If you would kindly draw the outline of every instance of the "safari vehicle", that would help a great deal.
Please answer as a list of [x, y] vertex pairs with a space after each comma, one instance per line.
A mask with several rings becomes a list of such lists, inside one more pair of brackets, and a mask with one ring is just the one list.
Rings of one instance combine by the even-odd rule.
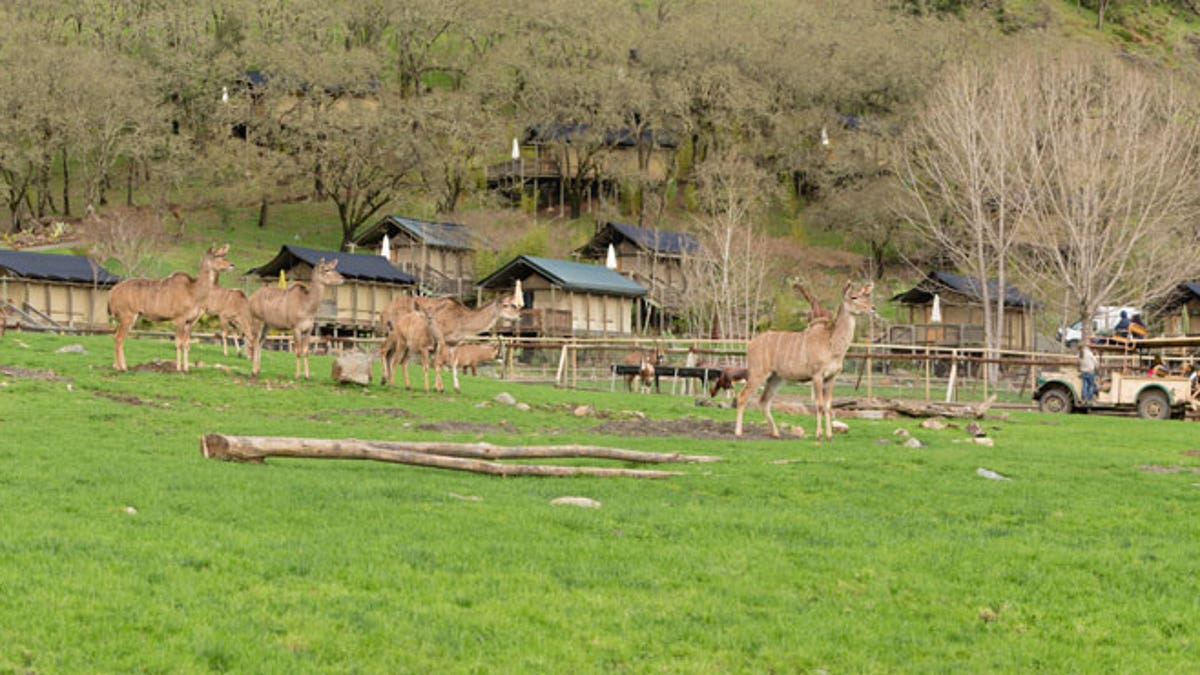
[[[1082, 399], [1082, 379], [1077, 367], [1062, 367], [1038, 373], [1033, 399], [1042, 413], [1097, 412], [1134, 413], [1142, 419], [1182, 419], [1189, 409], [1200, 409], [1200, 397], [1193, 391], [1191, 379], [1183, 375], [1152, 376], [1148, 374], [1149, 365], [1148, 353], [1166, 348], [1200, 347], [1200, 342], [1195, 338], [1154, 338], [1133, 342], [1131, 347], [1119, 348], [1124, 366], [1111, 367], [1112, 359], [1101, 359], [1102, 365], [1096, 376], [1098, 391], [1090, 405], [1085, 405]], [[1113, 348], [1093, 347], [1098, 353], [1114, 353]]]

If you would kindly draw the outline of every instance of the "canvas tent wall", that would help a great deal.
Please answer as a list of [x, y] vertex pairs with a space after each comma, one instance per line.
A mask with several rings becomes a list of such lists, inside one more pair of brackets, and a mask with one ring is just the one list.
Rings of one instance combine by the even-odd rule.
[[393, 267], [380, 256], [320, 250], [286, 244], [270, 262], [248, 270], [247, 275], [258, 278], [262, 284], [278, 284], [280, 271], [284, 272], [289, 281], [304, 282], [311, 278], [313, 268], [321, 260], [338, 260], [337, 271], [346, 279], [344, 284], [326, 289], [317, 318], [318, 325], [338, 331], [368, 332], [376, 330], [380, 312], [397, 297], [412, 294], [416, 287], [416, 278]]
[[51, 254], [0, 249], [0, 299], [17, 309], [8, 318], [10, 323], [64, 327], [91, 330], [108, 328], [108, 301], [111, 287], [121, 280], [86, 256]]

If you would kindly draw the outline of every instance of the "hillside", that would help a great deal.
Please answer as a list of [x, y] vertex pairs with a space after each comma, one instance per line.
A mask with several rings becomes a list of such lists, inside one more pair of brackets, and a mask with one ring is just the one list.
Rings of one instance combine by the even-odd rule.
[[[249, 61], [326, 79], [337, 66], [380, 78], [377, 89], [352, 99], [385, 103], [395, 94], [405, 110], [402, 127], [429, 134], [368, 136], [360, 145], [396, 148], [388, 155], [335, 160], [348, 150], [329, 141], [357, 132], [334, 114], [309, 130], [219, 107], [219, 97], [151, 106], [169, 112], [177, 138], [112, 136], [112, 158], [97, 157], [85, 135], [70, 133], [24, 164], [5, 163], [5, 184], [25, 195], [4, 205], [13, 227], [8, 244], [41, 243], [49, 232], [101, 257], [118, 271], [157, 275], [191, 267], [203, 246], [229, 241], [240, 268], [261, 263], [287, 242], [335, 250], [372, 218], [395, 213], [467, 223], [492, 243], [479, 260], [481, 275], [519, 252], [564, 258], [590, 235], [596, 221], [615, 220], [692, 231], [722, 227], [761, 230], [742, 255], [768, 263], [768, 308], [788, 300], [784, 278], [801, 277], [826, 297], [847, 276], [876, 275], [887, 288], [900, 288], [938, 255], [904, 229], [895, 214], [893, 141], [904, 131], [945, 64], [1024, 51], [1094, 51], [1120, 54], [1152, 73], [1191, 80], [1200, 56], [1200, 21], [1186, 2], [874, 2], [855, 9], [763, 1], [744, 16], [729, 17], [717, 3], [664, 4], [653, 22], [639, 10], [599, 16], [574, 7], [549, 7], [539, 27], [515, 22], [506, 2], [494, 6], [497, 43], [468, 64], [445, 37], [432, 40], [436, 53], [420, 72], [427, 89], [417, 92], [395, 60], [396, 17], [382, 17], [380, 35], [350, 49], [335, 41], [312, 45], [326, 62], [296, 63], [261, 42], [263, 26], [249, 21], [236, 36], [206, 24], [179, 57], [173, 77], [207, 83], [240, 77]], [[520, 203], [484, 188], [486, 167], [506, 160], [509, 139], [525, 124], [557, 119], [586, 120], [593, 126], [628, 123], [630, 110], [686, 138], [662, 156], [662, 173], [622, 173], [597, 160], [598, 187], [585, 175], [564, 177], [556, 208], [541, 199], [536, 215], [526, 186]], [[9, 66], [10, 90], [38, 97], [38, 69], [63, 67], [25, 43], [19, 27], [63, 45], [82, 79], [98, 53], [130, 68], [112, 68], [88, 82], [68, 78], [61, 88], [124, 87], [124, 77], [147, 77], [164, 64], [153, 59], [162, 24], [201, 21], [199, 15], [163, 8], [145, 19], [142, 47], [56, 33], [47, 20], [62, 8], [48, 2], [42, 11], [11, 15], [12, 46], [0, 55]], [[103, 220], [149, 220], [132, 232], [97, 234], [79, 205], [92, 203]], [[368, 172], [335, 185], [335, 171], [362, 164], [398, 173], [386, 183], [366, 184]], [[294, 104], [290, 90], [250, 90], [255, 108], [271, 110]], [[548, 31], [574, 47], [562, 59], [530, 50]], [[14, 96], [7, 139], [35, 130]], [[475, 35], [478, 21], [465, 13], [443, 16], [455, 36]], [[120, 259], [95, 244], [106, 236], [143, 245]], [[701, 189], [714, 184], [732, 185], [738, 204]], [[101, 124], [87, 105], [78, 120], [63, 118], [61, 126]], [[227, 41], [229, 49], [205, 71], [202, 54]], [[98, 29], [112, 18], [82, 13], [75, 20]], [[379, 107], [381, 119], [396, 127], [400, 112]], [[418, 7], [414, 32], [437, 12]], [[376, 108], [350, 108], [357, 127]], [[160, 130], [163, 119], [139, 118], [139, 128]], [[111, 113], [132, 118], [146, 110], [115, 106]], [[575, 161], [582, 163], [590, 137], [580, 137]], [[575, 49], [593, 50], [587, 63], [573, 61]], [[525, 74], [519, 86], [507, 88], [514, 67]], [[732, 204], [733, 219], [723, 223], [714, 215]], [[250, 6], [234, 2], [227, 5], [230, 18]], [[449, 202], [445, 182], [458, 181]], [[323, 166], [315, 182], [308, 167]], [[233, 101], [247, 94], [234, 86]], [[445, 77], [462, 71], [461, 83]]]

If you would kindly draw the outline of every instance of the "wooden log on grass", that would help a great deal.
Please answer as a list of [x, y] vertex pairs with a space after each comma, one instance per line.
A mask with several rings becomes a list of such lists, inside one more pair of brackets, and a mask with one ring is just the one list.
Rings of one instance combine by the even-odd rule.
[[600, 457], [630, 461], [719, 461], [714, 457], [645, 453], [618, 449], [587, 446], [517, 446], [505, 448], [488, 444], [419, 443], [362, 441], [353, 439], [336, 440], [303, 438], [238, 436], [220, 434], [207, 434], [201, 438], [201, 450], [204, 457], [237, 461], [260, 462], [269, 457], [352, 459], [365, 459], [505, 476], [531, 475], [536, 476], [616, 476], [646, 478], [664, 478], [681, 472], [595, 467], [561, 466], [521, 464], [503, 464], [493, 461], [482, 461], [475, 458]]

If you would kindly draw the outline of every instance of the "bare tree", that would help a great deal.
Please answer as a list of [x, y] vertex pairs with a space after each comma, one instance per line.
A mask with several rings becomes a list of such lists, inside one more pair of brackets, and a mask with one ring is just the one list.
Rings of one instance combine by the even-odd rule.
[[1025, 81], [1037, 104], [1022, 112], [1037, 132], [1031, 179], [1038, 206], [1028, 212], [1030, 238], [1029, 257], [1032, 270], [1057, 282], [1071, 297], [1087, 340], [1092, 318], [1101, 304], [1140, 304], [1163, 296], [1181, 282], [1200, 276], [1200, 259], [1195, 250], [1200, 212], [1200, 126], [1196, 117], [1197, 99], [1194, 91], [1185, 91], [1180, 84], [1113, 60], [1090, 56], [1064, 59], [1061, 54], [1041, 62]]
[[148, 266], [163, 249], [165, 240], [161, 219], [151, 211], [127, 209], [111, 209], [102, 216], [92, 216], [85, 220], [84, 239], [94, 257], [103, 263], [114, 261], [119, 264], [123, 276], [130, 277], [142, 276], [149, 271]]
[[777, 184], [771, 176], [743, 158], [728, 156], [719, 159], [710, 158], [697, 174], [697, 194], [702, 213], [696, 219], [695, 228], [702, 250], [684, 265], [690, 275], [686, 299], [694, 326], [702, 331], [713, 321], [725, 337], [752, 337], [756, 331], [759, 317], [765, 312], [773, 278], [781, 278], [771, 264], [766, 238], [755, 224], [765, 213]]
[[919, 233], [932, 245], [952, 259], [959, 268], [979, 279], [978, 290], [982, 301], [985, 343], [989, 349], [999, 349], [1003, 333], [1005, 298], [1010, 260], [1022, 220], [1032, 211], [1031, 182], [1028, 152], [1038, 143], [1028, 119], [1023, 117], [1030, 105], [1024, 82], [1035, 68], [1033, 63], [1004, 63], [972, 62], [950, 69], [942, 83], [931, 92], [928, 105], [903, 141], [901, 177], [911, 203], [906, 215]]

